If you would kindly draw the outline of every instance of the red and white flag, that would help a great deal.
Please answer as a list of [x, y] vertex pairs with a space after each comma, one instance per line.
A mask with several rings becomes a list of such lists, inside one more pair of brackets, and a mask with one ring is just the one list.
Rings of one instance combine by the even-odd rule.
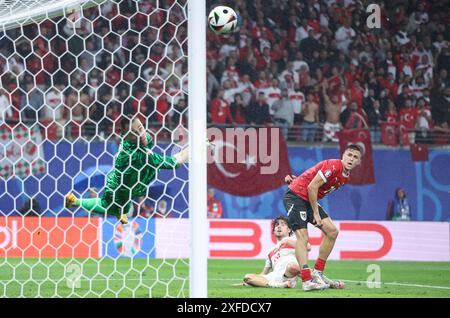
[[410, 145], [410, 134], [411, 134], [408, 129], [404, 124], [400, 124], [399, 129], [399, 135], [400, 141], [402, 145]]
[[384, 145], [393, 146], [398, 146], [398, 124], [396, 123], [383, 122], [380, 126], [381, 132], [381, 140]]
[[284, 177], [292, 172], [289, 161], [286, 143], [278, 128], [260, 128], [236, 129], [232, 128], [224, 129], [210, 128], [208, 131], [208, 137], [215, 145], [213, 151], [209, 154], [208, 163], [208, 184], [220, 190], [234, 195], [243, 196], [253, 196], [276, 189], [284, 185]]
[[410, 145], [411, 157], [413, 161], [428, 161], [428, 145], [424, 144], [412, 144]]
[[46, 169], [44, 160], [42, 136], [39, 127], [36, 125], [31, 128], [21, 125], [17, 125], [12, 128], [7, 125], [0, 125], [0, 177], [7, 179], [14, 176], [16, 177], [23, 178], [31, 174], [35, 174], [44, 173]]
[[350, 176], [349, 184], [358, 185], [362, 185], [371, 184], [375, 183], [374, 167], [372, 155], [372, 147], [369, 130], [365, 129], [349, 129], [347, 130], [342, 130], [337, 133], [339, 141], [341, 156], [344, 152], [346, 147], [350, 144], [355, 144], [359, 146], [362, 150], [362, 155], [361, 164], [352, 170]]

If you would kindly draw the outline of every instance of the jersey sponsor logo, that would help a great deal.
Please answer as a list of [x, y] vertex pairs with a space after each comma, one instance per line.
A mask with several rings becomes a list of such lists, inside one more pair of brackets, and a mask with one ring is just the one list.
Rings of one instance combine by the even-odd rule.
[[304, 221], [306, 221], [307, 217], [307, 215], [306, 211], [300, 211], [300, 218]]

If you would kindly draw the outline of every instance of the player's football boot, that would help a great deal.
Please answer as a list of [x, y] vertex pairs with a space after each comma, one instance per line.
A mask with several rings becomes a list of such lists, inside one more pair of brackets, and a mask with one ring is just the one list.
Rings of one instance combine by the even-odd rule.
[[340, 281], [335, 281], [328, 278], [324, 275], [322, 271], [315, 270], [312, 272], [312, 276], [318, 280], [329, 286], [329, 288], [334, 289], [343, 289], [344, 287], [344, 282]]
[[73, 193], [69, 192], [71, 193], [68, 193], [65, 197], [65, 207], [68, 208], [72, 208], [74, 206], [76, 199], [76, 198]]
[[304, 291], [308, 291], [321, 290], [328, 288], [327, 286], [318, 281], [315, 278], [311, 279], [311, 280], [303, 282], [302, 287]]
[[118, 217], [120, 222], [122, 223], [120, 224], [126, 225], [124, 224], [128, 224], [129, 220], [128, 222], [128, 216], [126, 214], [122, 214], [122, 215]]

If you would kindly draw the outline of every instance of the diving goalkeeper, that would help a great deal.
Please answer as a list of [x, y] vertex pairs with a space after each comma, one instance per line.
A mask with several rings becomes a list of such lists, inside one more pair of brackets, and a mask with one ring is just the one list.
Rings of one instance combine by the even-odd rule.
[[102, 198], [78, 199], [72, 193], [68, 193], [65, 197], [65, 204], [66, 208], [77, 207], [82, 207], [92, 213], [105, 214], [116, 216], [122, 224], [128, 224], [128, 218], [126, 214], [130, 207], [132, 199], [138, 197], [146, 195], [149, 184], [154, 180], [157, 171], [161, 169], [170, 169], [177, 168], [188, 160], [189, 152], [189, 146], [173, 156], [163, 156], [152, 152], [153, 141], [138, 118], [129, 119], [125, 117], [121, 121], [122, 140], [119, 152], [114, 164], [114, 168], [107, 176], [106, 183], [106, 187]]

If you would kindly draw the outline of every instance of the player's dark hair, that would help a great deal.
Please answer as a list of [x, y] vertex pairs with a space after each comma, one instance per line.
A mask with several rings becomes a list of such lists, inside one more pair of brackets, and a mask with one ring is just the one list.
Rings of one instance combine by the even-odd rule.
[[280, 221], [284, 221], [287, 225], [290, 231], [289, 230], [289, 235], [293, 234], [287, 218], [283, 216], [280, 216], [272, 220], [272, 234], [275, 228], [278, 224]]
[[352, 150], [356, 150], [360, 152], [362, 155], [362, 151], [361, 147], [355, 144], [349, 144], [346, 148], [345, 150], [351, 149]]

